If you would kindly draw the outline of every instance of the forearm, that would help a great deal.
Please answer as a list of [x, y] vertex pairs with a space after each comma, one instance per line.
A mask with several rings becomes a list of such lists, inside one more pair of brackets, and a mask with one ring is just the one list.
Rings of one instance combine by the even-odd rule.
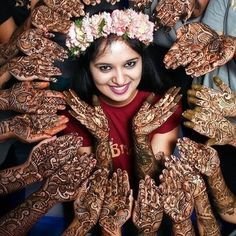
[[234, 194], [230, 191], [225, 182], [220, 167], [216, 173], [212, 176], [208, 177], [208, 181], [213, 197], [213, 199], [215, 203], [219, 213], [223, 219], [224, 219], [231, 222], [236, 223], [236, 198]]
[[98, 140], [97, 144], [96, 145], [96, 152], [97, 166], [100, 168], [106, 168], [110, 171], [112, 171], [113, 167], [112, 166], [112, 155], [108, 139], [103, 139], [105, 140]]
[[177, 223], [173, 223], [173, 235], [180, 236], [194, 236], [195, 234], [194, 228], [192, 223], [190, 219], [187, 219], [187, 220]]
[[200, 235], [204, 235], [215, 236], [220, 235], [220, 230], [218, 226], [218, 224], [213, 213], [211, 209], [211, 206], [209, 202], [208, 196], [206, 192], [207, 191], [204, 191], [196, 197], [195, 198], [195, 207], [199, 232]]
[[41, 190], [39, 190], [39, 191], [33, 194], [23, 203], [0, 219], [0, 235], [9, 236], [19, 236], [26, 235], [26, 234], [37, 220], [47, 212], [55, 203], [56, 202], [50, 201], [50, 199], [49, 194]]
[[157, 234], [157, 232], [143, 233], [145, 232], [140, 232], [139, 231], [138, 236], [156, 236]]
[[31, 172], [31, 171], [27, 169], [25, 164], [21, 165], [16, 167], [10, 168], [0, 171], [0, 180], [1, 178], [0, 185], [0, 195], [6, 195], [10, 193], [14, 192], [21, 189], [30, 184], [38, 181], [41, 180], [41, 176], [39, 174]]
[[101, 230], [101, 235], [104, 236], [121, 236], [122, 235], [121, 230], [122, 229], [120, 229], [115, 232], [108, 231], [104, 229]]
[[81, 221], [80, 223], [80, 220], [76, 218], [74, 218], [74, 219], [67, 229], [64, 231], [62, 236], [82, 236], [86, 235], [86, 234], [89, 230], [90, 229], [92, 228], [87, 226], [89, 225], [86, 225], [86, 227], [81, 226], [83, 225]]
[[145, 177], [145, 175], [149, 175], [151, 177], [155, 179], [155, 177], [157, 173], [159, 170], [157, 161], [153, 153], [150, 141], [148, 140], [148, 136], [142, 135], [144, 136], [138, 135], [140, 136], [135, 136], [135, 141], [134, 139], [135, 146], [136, 162], [138, 174], [139, 178], [141, 179]]
[[10, 138], [13, 138], [14, 137], [14, 133], [11, 127], [10, 122], [10, 118], [9, 120], [3, 121], [0, 122], [0, 141], [4, 141]]

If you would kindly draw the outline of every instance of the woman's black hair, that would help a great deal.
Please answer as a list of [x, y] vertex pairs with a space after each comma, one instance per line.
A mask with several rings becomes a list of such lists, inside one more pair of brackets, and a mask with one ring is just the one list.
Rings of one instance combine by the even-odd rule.
[[[99, 94], [95, 86], [90, 72], [89, 65], [91, 61], [95, 59], [100, 52], [100, 48], [101, 44], [105, 41], [106, 45], [105, 44], [104, 50], [115, 40], [120, 40], [120, 37], [113, 35], [109, 35], [106, 39], [100, 38], [95, 41], [87, 48], [86, 52], [79, 57], [78, 62], [78, 72], [73, 82], [73, 88], [79, 96], [83, 100], [91, 104], [92, 94]], [[157, 71], [154, 63], [150, 55], [150, 52], [146, 46], [137, 39], [131, 39], [127, 38], [123, 40], [135, 51], [141, 56], [143, 68], [142, 69], [142, 77], [138, 89], [146, 91], [154, 92], [160, 94], [164, 93], [164, 84], [161, 79]]]

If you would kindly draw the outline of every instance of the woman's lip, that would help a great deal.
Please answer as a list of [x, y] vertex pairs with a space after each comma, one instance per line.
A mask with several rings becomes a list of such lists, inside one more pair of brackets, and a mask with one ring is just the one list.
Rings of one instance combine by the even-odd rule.
[[129, 85], [130, 84], [125, 84], [127, 85], [119, 86], [110, 86], [111, 91], [116, 94], [121, 95], [125, 93], [126, 93], [127, 89], [128, 91]]

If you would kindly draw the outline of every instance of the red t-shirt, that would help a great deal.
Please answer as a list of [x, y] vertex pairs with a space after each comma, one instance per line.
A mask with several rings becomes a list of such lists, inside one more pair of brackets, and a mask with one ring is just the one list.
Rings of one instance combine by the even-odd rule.
[[[101, 100], [100, 101], [101, 106], [108, 120], [110, 129], [109, 140], [110, 138], [110, 145], [112, 154], [114, 171], [115, 170], [120, 167], [122, 170], [126, 170], [129, 174], [133, 173], [132, 168], [134, 167], [134, 163], [133, 159], [134, 157], [132, 148], [133, 148], [132, 120], [135, 115], [138, 111], [147, 97], [151, 93], [149, 92], [139, 91], [134, 99], [128, 104], [122, 107], [115, 107], [108, 104]], [[92, 146], [93, 140], [91, 136], [87, 130], [77, 120], [70, 116], [70, 121], [67, 127], [63, 132], [64, 133], [78, 132], [84, 139], [83, 146]], [[180, 105], [175, 112], [166, 122], [152, 133], [152, 135], [156, 133], [166, 133], [177, 127], [180, 123], [182, 109]], [[156, 96], [158, 101], [160, 98], [160, 96]]]

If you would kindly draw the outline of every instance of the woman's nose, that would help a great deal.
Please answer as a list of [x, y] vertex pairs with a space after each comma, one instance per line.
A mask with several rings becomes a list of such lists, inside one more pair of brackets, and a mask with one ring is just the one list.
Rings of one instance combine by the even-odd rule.
[[112, 82], [118, 84], [119, 85], [123, 85], [125, 82], [125, 76], [122, 70], [117, 70], [112, 79]]

